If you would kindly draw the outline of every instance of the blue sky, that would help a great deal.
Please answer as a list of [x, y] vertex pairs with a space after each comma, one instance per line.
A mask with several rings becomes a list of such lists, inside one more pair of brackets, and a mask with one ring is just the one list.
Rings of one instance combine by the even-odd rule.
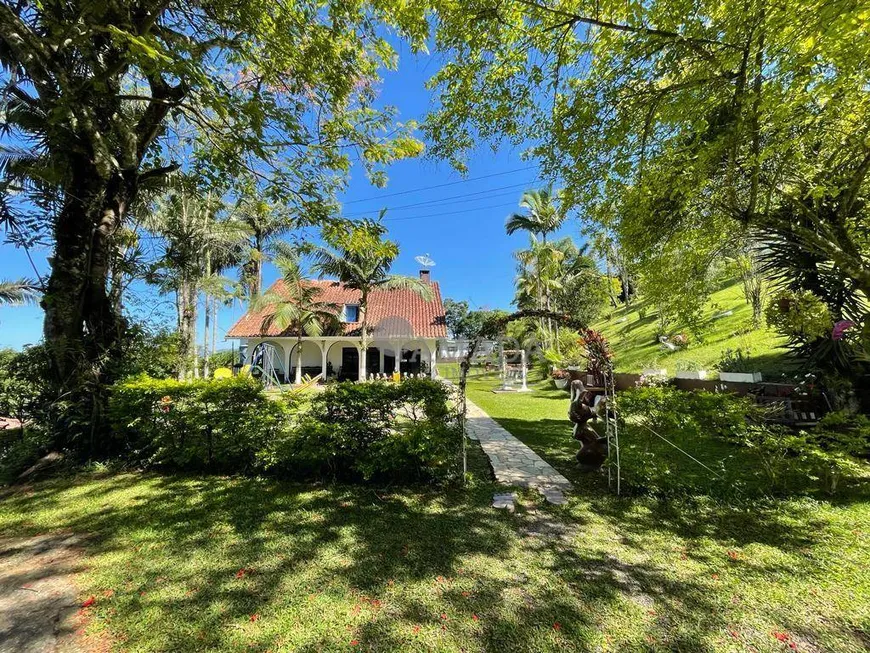
[[[420, 267], [413, 257], [427, 253], [437, 263], [432, 269], [433, 278], [440, 282], [443, 296], [467, 300], [472, 307], [508, 308], [513, 295], [514, 263], [511, 252], [527, 245], [527, 237], [519, 234], [509, 237], [504, 232], [505, 218], [515, 210], [524, 189], [540, 185], [536, 166], [521, 159], [521, 151], [504, 148], [496, 154], [484, 143], [470, 158], [468, 175], [464, 178], [445, 163], [423, 158], [398, 163], [388, 168], [389, 182], [384, 190], [372, 187], [360, 169], [353, 170], [349, 188], [342, 198], [347, 216], [376, 215], [381, 208], [388, 208], [385, 219], [392, 238], [401, 245], [401, 253], [393, 271], [400, 274], [416, 275]], [[398, 107], [401, 121], [422, 120], [431, 103], [430, 93], [424, 88], [425, 81], [437, 70], [437, 63], [425, 56], [415, 57], [406, 50], [400, 52], [399, 72], [385, 74], [380, 101]], [[20, 348], [23, 344], [39, 342], [42, 330], [42, 312], [37, 306], [0, 308], [0, 347]], [[157, 297], [153, 290], [140, 285], [133, 289], [132, 310], [136, 317], [174, 322], [172, 297]], [[0, 278], [34, 277], [34, 272], [24, 252], [3, 244], [0, 259]], [[242, 306], [222, 309], [218, 320], [219, 338], [245, 312]], [[47, 275], [49, 250], [38, 250], [33, 253], [40, 274]], [[562, 233], [578, 238], [578, 224], [569, 220]], [[275, 270], [267, 265], [264, 281], [268, 286], [275, 278]]]

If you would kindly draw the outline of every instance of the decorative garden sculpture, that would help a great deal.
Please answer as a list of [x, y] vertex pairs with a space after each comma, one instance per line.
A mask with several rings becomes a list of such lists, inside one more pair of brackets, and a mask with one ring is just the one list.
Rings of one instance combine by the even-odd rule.
[[602, 411], [606, 411], [606, 398], [595, 404], [592, 393], [588, 392], [581, 380], [574, 380], [571, 384], [570, 402], [568, 416], [570, 421], [574, 424], [573, 437], [581, 443], [581, 447], [576, 457], [581, 469], [585, 471], [596, 471], [601, 468], [608, 454], [606, 438], [600, 436], [588, 422], [598, 416]]

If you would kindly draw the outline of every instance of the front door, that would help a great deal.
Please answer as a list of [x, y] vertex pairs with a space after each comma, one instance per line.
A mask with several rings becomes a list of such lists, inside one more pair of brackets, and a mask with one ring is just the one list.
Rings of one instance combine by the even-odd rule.
[[344, 347], [342, 350], [342, 358], [341, 369], [339, 375], [339, 380], [358, 380], [359, 372], [359, 351], [354, 347]]

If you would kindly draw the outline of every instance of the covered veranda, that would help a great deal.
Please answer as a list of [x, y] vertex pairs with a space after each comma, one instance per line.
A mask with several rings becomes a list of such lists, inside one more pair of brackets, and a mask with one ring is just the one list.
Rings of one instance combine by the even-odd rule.
[[279, 379], [286, 383], [294, 383], [306, 376], [312, 377], [323, 374], [322, 379], [334, 377], [340, 380], [357, 380], [383, 374], [391, 374], [397, 371], [406, 374], [426, 374], [434, 379], [437, 375], [436, 357], [437, 351], [437, 338], [374, 338], [369, 342], [365, 375], [362, 369], [360, 340], [345, 336], [317, 337], [304, 337], [301, 341], [291, 337], [272, 337], [243, 339], [240, 346], [244, 362], [249, 362], [251, 356], [259, 344], [266, 343], [274, 347], [277, 353], [275, 365]]

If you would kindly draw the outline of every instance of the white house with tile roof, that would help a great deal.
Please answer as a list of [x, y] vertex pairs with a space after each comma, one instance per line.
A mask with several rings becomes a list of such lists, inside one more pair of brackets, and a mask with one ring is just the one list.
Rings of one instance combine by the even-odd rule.
[[[312, 376], [319, 374], [354, 380], [360, 378], [360, 334], [359, 309], [360, 291], [333, 280], [309, 280], [311, 284], [321, 289], [316, 300], [341, 306], [341, 332], [319, 337], [303, 336], [300, 344], [296, 334], [289, 329], [281, 332], [273, 326], [267, 329], [262, 326], [268, 311], [247, 311], [226, 334], [228, 338], [239, 340], [244, 350], [252, 354], [260, 343], [271, 344], [278, 353], [275, 365], [279, 378], [285, 381], [295, 378], [297, 366], [301, 365], [302, 373]], [[425, 372], [435, 378], [438, 341], [447, 337], [445, 313], [438, 283], [430, 280], [429, 270], [422, 270], [419, 277], [432, 286], [432, 300], [427, 300], [410, 290], [374, 290], [368, 297], [369, 345], [367, 363], [369, 375], [399, 371], [405, 373]], [[278, 293], [282, 293], [283, 281], [279, 279], [271, 288]]]

